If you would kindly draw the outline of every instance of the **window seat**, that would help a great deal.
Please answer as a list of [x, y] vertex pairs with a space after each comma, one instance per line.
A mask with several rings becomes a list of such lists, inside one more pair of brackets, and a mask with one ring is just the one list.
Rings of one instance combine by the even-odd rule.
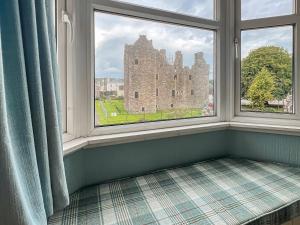
[[146, 224], [219, 224], [281, 224], [300, 215], [300, 168], [279, 164], [254, 161], [243, 159], [224, 158], [198, 163], [188, 166], [158, 171], [147, 175], [118, 180], [85, 188], [71, 195], [71, 202], [68, 207], [49, 218], [49, 225], [63, 225], [84, 224], [89, 225]]

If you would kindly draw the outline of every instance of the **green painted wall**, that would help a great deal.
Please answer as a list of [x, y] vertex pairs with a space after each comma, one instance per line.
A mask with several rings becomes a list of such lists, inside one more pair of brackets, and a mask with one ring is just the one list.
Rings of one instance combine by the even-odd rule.
[[235, 157], [240, 157], [258, 160], [272, 161], [291, 164], [300, 166], [300, 137], [285, 135], [227, 130], [228, 131], [221, 131], [205, 133], [148, 141], [117, 145], [88, 149], [82, 149], [69, 155], [64, 157], [66, 174], [70, 193], [71, 193], [85, 186], [100, 183], [108, 180], [125, 177], [143, 174], [151, 171], [190, 163], [208, 159], [231, 155]]
[[154, 170], [166, 168], [190, 163], [208, 159], [221, 157], [226, 154], [224, 143], [226, 143], [227, 135], [226, 131], [213, 132], [162, 139], [102, 147], [91, 149], [82, 149], [64, 157], [66, 174], [70, 193], [82, 187], [103, 182], [112, 179], [143, 174]]
[[290, 164], [300, 166], [300, 137], [298, 136], [285, 135], [264, 133], [254, 132], [231, 131], [227, 131], [230, 138], [230, 142], [228, 144], [228, 153], [233, 156], [259, 160], [271, 161]]

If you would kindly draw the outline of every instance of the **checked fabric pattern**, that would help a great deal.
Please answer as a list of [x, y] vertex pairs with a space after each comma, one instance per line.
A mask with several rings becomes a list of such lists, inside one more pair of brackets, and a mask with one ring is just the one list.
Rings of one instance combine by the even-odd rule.
[[57, 213], [49, 219], [49, 225], [147, 225], [157, 224], [170, 225], [199, 224], [203, 225], [214, 224], [220, 225], [235, 224], [278, 224], [299, 215], [300, 185], [300, 168], [290, 167], [285, 165], [239, 159], [224, 158], [212, 161], [203, 162], [184, 167], [159, 171], [154, 173], [133, 178], [124, 179], [86, 188], [71, 195], [71, 204], [64, 210]]

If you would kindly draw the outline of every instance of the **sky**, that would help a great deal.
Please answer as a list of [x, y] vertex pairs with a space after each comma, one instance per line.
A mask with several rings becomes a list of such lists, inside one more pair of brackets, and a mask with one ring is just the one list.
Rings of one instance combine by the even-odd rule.
[[[123, 78], [123, 62], [124, 48], [125, 44], [132, 44], [138, 39], [139, 35], [146, 35], [148, 39], [152, 40], [154, 48], [159, 49], [166, 49], [168, 58], [174, 58], [175, 52], [179, 50], [183, 53], [184, 65], [190, 67], [194, 61], [194, 54], [200, 51], [204, 53], [204, 57], [207, 63], [210, 64], [210, 78], [213, 78], [214, 52], [214, 32], [209, 30], [199, 29], [144, 20], [98, 12], [95, 12], [95, 69], [96, 77], [108, 77]], [[291, 53], [293, 48], [292, 39], [292, 27], [281, 27], [247, 31], [242, 32], [242, 42], [241, 44], [242, 58], [246, 57], [251, 50], [266, 45], [275, 45], [280, 46], [286, 49]], [[210, 19], [214, 17], [214, 0], [129, 0], [124, 0], [126, 2], [187, 14]], [[293, 13], [293, 7], [292, 0], [242, 0], [242, 19], [251, 19], [276, 15], [283, 15]]]

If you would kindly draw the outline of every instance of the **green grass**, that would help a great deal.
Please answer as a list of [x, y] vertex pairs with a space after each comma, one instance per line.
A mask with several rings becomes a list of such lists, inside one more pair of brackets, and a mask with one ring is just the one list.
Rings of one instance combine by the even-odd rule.
[[247, 111], [260, 112], [275, 113], [284, 113], [284, 109], [281, 107], [274, 107], [268, 106], [270, 107], [266, 107], [263, 109], [261, 109], [250, 106], [242, 106], [242, 111]]
[[[184, 118], [198, 117], [202, 115], [202, 109], [183, 109], [171, 110], [159, 111], [155, 113], [134, 114], [130, 114], [125, 110], [124, 105], [124, 100], [100, 100], [96, 100], [95, 103], [96, 114], [97, 112], [98, 125], [113, 125], [120, 124], [133, 123], [149, 121], [153, 121], [166, 120]], [[116, 116], [113, 116], [112, 113], [116, 113]], [[102, 108], [101, 103], [103, 106]]]

